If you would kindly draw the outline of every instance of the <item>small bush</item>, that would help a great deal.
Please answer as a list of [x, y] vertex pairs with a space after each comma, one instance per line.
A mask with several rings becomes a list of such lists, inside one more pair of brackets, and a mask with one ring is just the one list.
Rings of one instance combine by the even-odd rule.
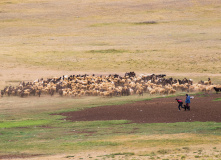
[[181, 160], [185, 159], [186, 157], [185, 156], [181, 156]]

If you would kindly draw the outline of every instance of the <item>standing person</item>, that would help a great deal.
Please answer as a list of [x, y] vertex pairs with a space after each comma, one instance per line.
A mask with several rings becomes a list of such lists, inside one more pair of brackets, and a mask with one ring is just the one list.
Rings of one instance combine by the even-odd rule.
[[174, 100], [178, 100], [177, 101], [179, 105], [178, 104], [178, 108], [180, 112], [180, 107], [183, 108], [182, 104], [183, 106], [183, 104], [182, 100], [181, 100], [177, 98]]
[[213, 84], [211, 82], [211, 80], [212, 79], [208, 78], [209, 85]]
[[184, 107], [186, 111], [186, 109], [190, 110], [190, 105], [189, 107], [190, 101], [190, 97], [187, 93], [186, 96], [186, 100], [185, 101], [186, 105]]

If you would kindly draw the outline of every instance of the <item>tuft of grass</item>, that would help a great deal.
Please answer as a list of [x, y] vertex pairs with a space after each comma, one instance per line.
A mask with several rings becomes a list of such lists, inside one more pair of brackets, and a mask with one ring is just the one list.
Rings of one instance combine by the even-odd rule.
[[181, 160], [184, 160], [186, 157], [187, 156], [181, 156]]
[[185, 147], [181, 148], [187, 151], [191, 150], [190, 149], [189, 147]]

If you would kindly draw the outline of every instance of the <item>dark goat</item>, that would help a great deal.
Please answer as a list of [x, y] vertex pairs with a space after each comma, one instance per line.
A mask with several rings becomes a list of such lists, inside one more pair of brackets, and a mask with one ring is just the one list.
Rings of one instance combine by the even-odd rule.
[[2, 98], [5, 92], [3, 91], [5, 90], [1, 90], [1, 96]]
[[128, 72], [130, 73], [126, 72], [125, 74], [125, 78], [127, 76], [131, 77], [135, 77], [136, 76], [135, 72]]
[[218, 92], [221, 92], [221, 88], [214, 87], [214, 89], [218, 95]]
[[37, 90], [37, 94], [40, 98], [41, 94], [41, 90]]

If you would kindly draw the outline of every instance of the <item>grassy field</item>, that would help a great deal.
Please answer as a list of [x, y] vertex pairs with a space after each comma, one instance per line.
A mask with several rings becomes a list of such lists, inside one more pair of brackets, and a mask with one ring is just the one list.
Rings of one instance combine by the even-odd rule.
[[221, 140], [220, 123], [212, 122], [171, 123], [143, 124], [130, 123], [126, 120], [101, 121], [85, 122], [74, 122], [64, 121], [62, 116], [54, 115], [50, 115], [53, 113], [72, 111], [90, 107], [94, 107], [102, 105], [114, 105], [126, 103], [131, 103], [142, 100], [151, 100], [151, 98], [156, 98], [145, 94], [144, 97], [137, 96], [109, 98], [91, 97], [77, 99], [56, 97], [41, 97], [40, 99], [36, 97], [29, 98], [5, 97], [0, 99], [0, 109], [1, 113], [0, 120], [0, 138], [1, 150], [0, 155], [9, 156], [7, 155], [18, 157], [24, 155], [28, 157], [33, 155], [37, 155], [44, 159], [44, 155], [48, 157], [58, 155], [59, 159], [63, 159], [76, 157], [87, 160], [90, 156], [92, 159], [125, 158], [131, 159], [135, 158], [139, 159], [146, 158], [158, 159], [173, 158], [181, 158], [182, 156], [193, 159], [198, 156], [202, 158], [221, 158], [220, 150], [221, 144]]
[[[196, 82], [200, 80], [206, 80], [210, 77], [213, 83], [221, 83], [221, 27], [221, 1], [217, 0], [206, 1], [194, 0], [167, 0], [135, 0], [86, 0], [82, 1], [78, 0], [1, 0], [0, 5], [0, 61], [0, 90], [7, 85], [17, 85], [21, 81], [33, 81], [38, 78], [46, 78], [65, 74], [90, 73], [102, 74], [117, 73], [122, 74], [129, 71], [134, 71], [138, 73], [164, 73], [171, 77], [179, 78], [190, 77]], [[221, 138], [220, 123], [206, 122], [163, 124], [130, 124], [126, 121], [71, 122], [63, 121], [60, 116], [51, 116], [50, 113], [80, 109], [80, 108], [104, 105], [127, 103], [151, 98], [147, 95], [143, 97], [118, 97], [109, 99], [96, 97], [76, 99], [54, 98], [49, 97], [35, 98], [28, 98], [8, 97], [0, 98], [0, 155], [63, 155], [52, 159], [66, 159], [70, 158], [87, 159], [109, 159], [113, 158], [150, 159], [220, 159]]]

